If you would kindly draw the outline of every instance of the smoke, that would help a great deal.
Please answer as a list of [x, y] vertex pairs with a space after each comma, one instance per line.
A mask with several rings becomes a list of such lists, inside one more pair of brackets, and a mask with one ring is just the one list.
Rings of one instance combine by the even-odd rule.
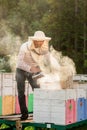
[[57, 51], [52, 48], [51, 49], [49, 56], [50, 58], [48, 59], [47, 57], [43, 56], [40, 58], [38, 62], [41, 69], [43, 73], [44, 77], [43, 77], [39, 79], [38, 80], [38, 84], [40, 84], [40, 87], [44, 89], [62, 89], [71, 88], [73, 85], [73, 78], [72, 78], [75, 73], [76, 75], [76, 71], [75, 64], [72, 59], [67, 56], [63, 56], [62, 53]]
[[12, 72], [10, 71], [15, 72], [16, 62], [16, 58], [18, 54], [19, 49], [21, 45], [21, 38], [19, 36], [13, 35], [9, 28], [7, 27], [5, 22], [3, 21], [1, 21], [0, 26], [0, 69], [5, 71], [8, 72]]

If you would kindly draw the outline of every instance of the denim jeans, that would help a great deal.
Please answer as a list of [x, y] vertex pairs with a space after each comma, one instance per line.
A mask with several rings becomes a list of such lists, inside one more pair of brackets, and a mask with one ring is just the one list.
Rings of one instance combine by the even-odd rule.
[[28, 114], [28, 110], [26, 105], [25, 92], [25, 80], [27, 79], [30, 84], [32, 88], [32, 89], [37, 88], [39, 88], [39, 85], [37, 85], [37, 81], [36, 80], [32, 78], [32, 74], [28, 72], [22, 70], [18, 68], [16, 70], [16, 78], [17, 84], [18, 98], [21, 112], [21, 114]]

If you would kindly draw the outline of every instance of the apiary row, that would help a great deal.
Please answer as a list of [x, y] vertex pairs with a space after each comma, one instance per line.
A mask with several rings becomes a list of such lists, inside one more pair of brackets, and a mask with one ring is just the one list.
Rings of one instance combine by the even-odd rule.
[[[15, 74], [13, 73], [1, 73], [0, 76], [0, 115], [7, 115], [14, 114], [18, 114], [20, 113], [20, 109], [18, 101], [17, 84], [16, 86]], [[32, 112], [33, 110], [33, 92], [30, 85], [29, 85], [27, 81], [24, 83], [26, 84], [25, 87], [25, 92], [26, 102], [28, 109], [29, 112]]]

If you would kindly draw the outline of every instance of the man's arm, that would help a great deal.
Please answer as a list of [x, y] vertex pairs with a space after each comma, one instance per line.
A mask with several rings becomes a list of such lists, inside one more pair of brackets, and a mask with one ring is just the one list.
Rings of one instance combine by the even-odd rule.
[[18, 60], [17, 67], [28, 72], [30, 72], [30, 70], [31, 66], [24, 61], [25, 52], [22, 50], [19, 51]]

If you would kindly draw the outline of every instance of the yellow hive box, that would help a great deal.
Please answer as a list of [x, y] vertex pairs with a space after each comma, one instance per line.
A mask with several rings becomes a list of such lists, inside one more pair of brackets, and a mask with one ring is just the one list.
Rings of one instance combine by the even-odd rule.
[[13, 96], [7, 95], [9, 96], [3, 96], [2, 99], [2, 115], [8, 115], [16, 113], [15, 112], [15, 97]]

